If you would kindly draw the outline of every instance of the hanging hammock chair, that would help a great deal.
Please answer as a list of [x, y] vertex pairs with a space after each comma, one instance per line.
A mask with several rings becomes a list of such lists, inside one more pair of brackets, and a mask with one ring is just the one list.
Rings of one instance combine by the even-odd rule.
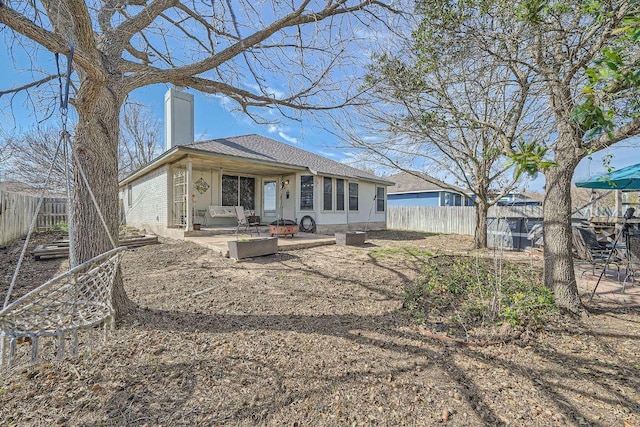
[[[68, 57], [65, 94], [63, 94], [60, 71], [60, 104], [63, 120], [60, 140], [47, 176], [46, 182], [38, 203], [10, 284], [0, 314], [0, 367], [6, 364], [11, 365], [16, 361], [16, 347], [19, 342], [31, 342], [31, 364], [38, 361], [39, 337], [49, 336], [57, 338], [57, 358], [65, 357], [65, 338], [70, 335], [72, 340], [71, 351], [72, 356], [77, 355], [78, 345], [78, 331], [104, 325], [105, 333], [108, 326], [113, 326], [113, 314], [112, 297], [113, 285], [125, 247], [117, 247], [106, 223], [80, 164], [71, 149], [76, 165], [114, 249], [99, 255], [79, 265], [75, 265], [73, 232], [70, 228], [70, 242], [69, 246], [71, 269], [36, 288], [11, 303], [10, 297], [18, 276], [19, 271], [45, 195], [56, 159], [62, 147], [65, 153], [64, 160], [67, 166], [69, 162], [67, 153], [70, 142], [69, 134], [66, 130], [66, 117], [73, 48], [70, 44], [70, 53]], [[67, 180], [67, 198], [71, 201], [70, 178], [69, 170], [65, 167]], [[69, 209], [69, 225], [72, 226], [71, 209]]]

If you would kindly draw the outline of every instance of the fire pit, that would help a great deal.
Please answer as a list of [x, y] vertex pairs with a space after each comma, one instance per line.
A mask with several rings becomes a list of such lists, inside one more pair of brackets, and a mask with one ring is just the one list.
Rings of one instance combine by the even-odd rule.
[[289, 235], [294, 236], [299, 230], [297, 223], [291, 220], [279, 220], [273, 222], [269, 224], [269, 231], [272, 237], [275, 235], [287, 237], [285, 236]]

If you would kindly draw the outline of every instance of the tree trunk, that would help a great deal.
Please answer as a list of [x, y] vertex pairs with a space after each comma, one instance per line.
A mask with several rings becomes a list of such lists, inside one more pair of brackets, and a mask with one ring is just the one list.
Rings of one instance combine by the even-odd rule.
[[[72, 237], [75, 247], [75, 257], [78, 262], [82, 262], [114, 248], [109, 237], [109, 233], [118, 245], [119, 215], [117, 163], [117, 157], [119, 130], [119, 113], [122, 102], [109, 87], [93, 88], [94, 102], [87, 96], [83, 97], [81, 92], [77, 98], [76, 109], [78, 113], [78, 122], [73, 140], [73, 149], [76, 156], [74, 160], [74, 193]], [[132, 310], [134, 306], [125, 292], [121, 275], [119, 270], [114, 284], [112, 301], [116, 319]], [[81, 175], [76, 160], [80, 163], [100, 209], [99, 213]], [[108, 234], [100, 218], [101, 214], [110, 230]]]
[[544, 257], [544, 284], [554, 291], [556, 305], [573, 313], [580, 313], [583, 308], [578, 292], [572, 257], [571, 204], [571, 180], [577, 161], [570, 159], [557, 159], [558, 166], [550, 168], [545, 174], [546, 178], [546, 190], [543, 209], [544, 220], [543, 225]]
[[487, 248], [487, 222], [488, 212], [489, 206], [483, 201], [477, 200], [475, 208], [476, 225], [474, 232], [474, 248], [478, 249]]

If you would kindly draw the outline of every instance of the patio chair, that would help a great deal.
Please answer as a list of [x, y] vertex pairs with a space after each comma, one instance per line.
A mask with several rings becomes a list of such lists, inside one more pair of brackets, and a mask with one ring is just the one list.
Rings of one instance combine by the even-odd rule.
[[256, 221], [249, 221], [245, 213], [243, 206], [235, 206], [234, 208], [238, 222], [236, 232], [237, 235], [241, 227], [244, 227], [244, 232], [248, 231], [252, 234], [254, 230], [259, 236], [259, 227], [260, 223]]
[[[589, 228], [572, 227], [572, 235], [573, 245], [579, 259], [583, 260], [583, 266], [589, 266], [595, 275], [596, 268], [602, 268], [606, 270], [614, 266], [617, 272], [618, 280], [620, 279], [620, 264], [622, 260], [618, 255], [616, 249], [603, 244], [598, 241], [595, 231]], [[587, 271], [583, 268], [582, 275]]]

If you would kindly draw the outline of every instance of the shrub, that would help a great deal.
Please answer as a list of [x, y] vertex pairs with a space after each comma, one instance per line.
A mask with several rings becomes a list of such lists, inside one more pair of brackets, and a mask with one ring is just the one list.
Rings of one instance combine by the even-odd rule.
[[69, 232], [69, 228], [68, 224], [64, 221], [61, 221], [57, 223], [52, 227], [52, 231], [59, 232], [63, 232], [67, 233]]
[[406, 287], [404, 291], [405, 307], [416, 322], [425, 325], [430, 323], [456, 325], [465, 329], [482, 326], [499, 325], [505, 323], [516, 326], [530, 326], [540, 324], [546, 316], [555, 312], [555, 308], [552, 291], [544, 286], [541, 279], [541, 271], [527, 264], [508, 262], [503, 260], [466, 257], [446, 257], [442, 256], [433, 258], [424, 265], [422, 273], [416, 282]]

